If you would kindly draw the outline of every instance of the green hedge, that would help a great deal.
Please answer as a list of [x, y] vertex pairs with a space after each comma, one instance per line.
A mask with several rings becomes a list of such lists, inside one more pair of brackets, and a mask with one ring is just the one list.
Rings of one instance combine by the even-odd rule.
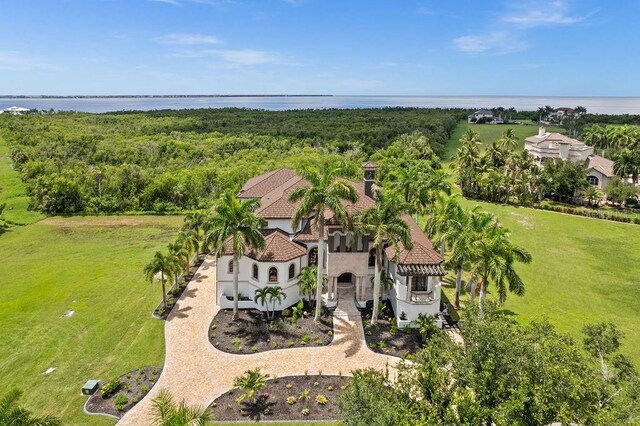
[[588, 217], [608, 220], [636, 224], [640, 225], [640, 217], [623, 216], [601, 210], [590, 210], [565, 206], [545, 205], [541, 205], [539, 208], [543, 210], [551, 211], [575, 215]]

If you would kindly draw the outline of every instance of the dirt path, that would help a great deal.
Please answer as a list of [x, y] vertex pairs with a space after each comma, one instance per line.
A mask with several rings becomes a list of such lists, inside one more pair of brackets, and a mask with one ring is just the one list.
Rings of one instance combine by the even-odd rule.
[[290, 375], [315, 374], [349, 374], [352, 370], [364, 368], [389, 369], [390, 375], [394, 376], [398, 358], [374, 353], [366, 347], [360, 315], [354, 304], [350, 287], [339, 289], [340, 300], [334, 315], [334, 340], [330, 345], [323, 347], [285, 349], [245, 355], [232, 355], [218, 350], [211, 345], [208, 339], [208, 327], [218, 309], [215, 303], [216, 269], [214, 258], [208, 257], [200, 267], [168, 319], [165, 326], [166, 352], [164, 369], [157, 383], [145, 398], [121, 419], [119, 425], [150, 425], [152, 421], [152, 400], [162, 388], [168, 388], [177, 399], [184, 399], [190, 404], [207, 406], [217, 397], [232, 387], [234, 378], [253, 368], [261, 368], [264, 373], [281, 377]]

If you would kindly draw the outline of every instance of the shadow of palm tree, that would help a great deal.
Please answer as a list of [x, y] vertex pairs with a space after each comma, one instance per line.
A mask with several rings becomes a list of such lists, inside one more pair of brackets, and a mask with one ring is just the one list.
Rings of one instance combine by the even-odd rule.
[[187, 307], [175, 310], [172, 313], [167, 319], [167, 321], [170, 321], [176, 318], [182, 319], [187, 318], [188, 318], [189, 314], [188, 316], [187, 312], [193, 309], [189, 306]]
[[347, 358], [351, 357], [357, 353], [362, 346], [362, 341], [360, 337], [361, 324], [357, 322], [351, 322], [345, 321], [339, 318], [334, 318], [334, 339], [331, 345], [342, 345], [346, 346], [344, 353]]

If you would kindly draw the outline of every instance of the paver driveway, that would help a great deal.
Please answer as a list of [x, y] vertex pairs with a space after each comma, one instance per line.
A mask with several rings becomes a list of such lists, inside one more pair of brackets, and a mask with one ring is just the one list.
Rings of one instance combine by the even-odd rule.
[[120, 420], [119, 425], [150, 425], [152, 421], [152, 400], [162, 388], [168, 388], [177, 399], [184, 399], [190, 404], [206, 406], [233, 386], [233, 379], [248, 370], [258, 367], [266, 374], [279, 376], [300, 375], [307, 371], [311, 374], [323, 373], [348, 375], [351, 370], [370, 367], [382, 370], [388, 368], [391, 376], [395, 376], [395, 367], [400, 359], [375, 353], [368, 349], [365, 342], [360, 313], [355, 306], [350, 288], [339, 288], [339, 303], [334, 313], [334, 339], [330, 345], [323, 347], [291, 348], [244, 355], [233, 355], [218, 350], [211, 345], [208, 338], [208, 328], [218, 309], [215, 302], [216, 270], [215, 258], [207, 257], [197, 272], [166, 322], [165, 329], [166, 348], [165, 363], [162, 373], [153, 389], [130, 411]]

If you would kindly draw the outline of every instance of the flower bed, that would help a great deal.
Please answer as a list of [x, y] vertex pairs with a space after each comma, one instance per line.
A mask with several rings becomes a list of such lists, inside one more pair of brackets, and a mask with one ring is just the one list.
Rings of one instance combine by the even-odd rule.
[[232, 310], [220, 310], [213, 319], [209, 332], [209, 339], [213, 346], [225, 352], [237, 354], [247, 354], [266, 351], [270, 350], [309, 346], [325, 346], [333, 340], [333, 318], [327, 310], [323, 308], [323, 314], [319, 322], [313, 322], [313, 312], [305, 302], [303, 310], [304, 314], [294, 322], [290, 309], [275, 314], [275, 318], [268, 323], [265, 314], [257, 310], [239, 310], [239, 319], [232, 321]]
[[162, 369], [158, 367], [143, 367], [137, 370], [133, 370], [125, 374], [107, 381], [100, 383], [100, 389], [88, 399], [85, 405], [85, 411], [94, 414], [106, 414], [120, 418], [143, 398], [153, 386], [161, 373]]
[[348, 378], [340, 376], [307, 375], [305, 376], [292, 376], [267, 380], [264, 387], [258, 394], [253, 404], [246, 399], [240, 402], [236, 401], [243, 391], [235, 388], [223, 394], [212, 403], [210, 407], [216, 420], [226, 421], [249, 420], [257, 421], [262, 420], [288, 420], [292, 421], [315, 420], [335, 420], [339, 419], [338, 402], [342, 387], [346, 385]]
[[407, 327], [399, 329], [396, 327], [391, 304], [387, 301], [383, 301], [380, 305], [380, 315], [376, 325], [371, 325], [372, 309], [372, 302], [368, 301], [366, 307], [361, 312], [367, 346], [373, 351], [378, 353], [400, 357], [405, 357], [408, 355], [416, 353], [422, 349], [423, 343], [422, 337], [417, 329]]

